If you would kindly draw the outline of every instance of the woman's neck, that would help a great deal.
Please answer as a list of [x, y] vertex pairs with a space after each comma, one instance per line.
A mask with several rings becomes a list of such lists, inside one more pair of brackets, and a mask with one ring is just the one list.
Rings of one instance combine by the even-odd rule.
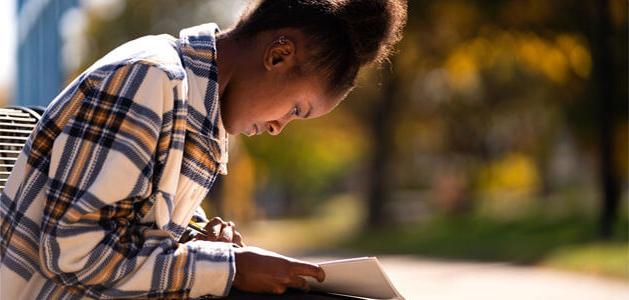
[[238, 47], [238, 43], [234, 36], [230, 31], [218, 34], [216, 43], [217, 59], [216, 57], [218, 72], [219, 99], [222, 97], [228, 86], [233, 75], [236, 70], [237, 65], [236, 65], [238, 57], [243, 57], [241, 52], [243, 51], [241, 47]]

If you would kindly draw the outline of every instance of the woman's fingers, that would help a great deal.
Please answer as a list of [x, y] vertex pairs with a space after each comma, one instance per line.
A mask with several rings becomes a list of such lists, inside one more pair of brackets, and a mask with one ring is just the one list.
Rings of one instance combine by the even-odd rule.
[[246, 247], [246, 245], [244, 244], [242, 235], [237, 231], [234, 231], [232, 243], [233, 243], [240, 247]]
[[208, 235], [200, 238], [200, 239], [210, 241], [216, 241], [232, 243], [240, 247], [245, 247], [242, 235], [236, 230], [235, 223], [231, 221], [227, 222], [223, 220], [219, 217], [214, 217], [206, 224], [204, 228]]
[[234, 235], [234, 231], [233, 227], [228, 224], [224, 225], [226, 226], [222, 226], [218, 240], [218, 241], [227, 242], [232, 242]]
[[305, 291], [309, 291], [310, 289], [309, 285], [306, 280], [302, 277], [297, 275], [284, 275], [286, 276], [275, 277], [272, 282], [268, 282], [268, 289], [266, 292], [274, 294], [284, 294], [288, 288], [290, 288]]
[[208, 235], [208, 240], [213, 240], [215, 241], [219, 239], [221, 235], [221, 231], [223, 226], [227, 224], [227, 223], [223, 221], [220, 217], [215, 217], [212, 219], [206, 224], [205, 229], [209, 236]]
[[277, 284], [273, 286], [270, 293], [279, 295], [284, 294], [287, 288], [285, 285]]
[[274, 252], [255, 247], [235, 248], [236, 264], [237, 271], [233, 283], [235, 288], [251, 292], [281, 294], [285, 292], [287, 288], [291, 288], [304, 290], [308, 290], [309, 286], [306, 280], [303, 276], [311, 276], [321, 281], [325, 279], [325, 272], [317, 265], [284, 256]]
[[291, 288], [292, 288], [305, 291], [309, 291], [310, 288], [308, 283], [307, 282], [303, 277], [299, 276], [292, 276], [287, 286]]
[[308, 276], [312, 277], [316, 279], [320, 282], [323, 282], [325, 279], [325, 273], [321, 267], [315, 264], [305, 262], [301, 261], [292, 261], [291, 264], [291, 273], [295, 275]]

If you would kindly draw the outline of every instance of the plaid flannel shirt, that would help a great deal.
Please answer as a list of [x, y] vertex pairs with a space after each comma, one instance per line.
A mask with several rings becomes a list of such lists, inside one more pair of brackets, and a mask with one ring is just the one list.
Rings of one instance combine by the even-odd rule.
[[227, 134], [222, 125], [219, 108], [215, 37], [218, 27], [211, 23], [182, 30], [178, 39], [168, 35], [146, 36], [122, 45], [97, 62], [76, 79], [52, 101], [22, 151], [1, 197], [0, 218], [0, 299], [130, 298], [180, 298], [227, 295], [235, 273], [234, 252], [230, 244], [204, 241], [180, 241], [186, 227], [219, 173], [226, 174], [227, 152]]

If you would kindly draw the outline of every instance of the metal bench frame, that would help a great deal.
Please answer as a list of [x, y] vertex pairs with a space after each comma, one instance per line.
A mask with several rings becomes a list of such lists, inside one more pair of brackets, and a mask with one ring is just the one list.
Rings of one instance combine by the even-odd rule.
[[43, 115], [45, 108], [36, 106], [31, 107], [15, 106], [0, 108], [0, 191], [3, 191], [10, 175], [19, 156], [30, 135]]

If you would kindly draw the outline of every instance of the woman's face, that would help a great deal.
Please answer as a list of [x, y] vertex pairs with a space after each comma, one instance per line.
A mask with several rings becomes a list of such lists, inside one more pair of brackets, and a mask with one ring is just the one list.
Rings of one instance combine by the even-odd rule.
[[303, 51], [295, 51], [295, 44], [292, 39], [286, 38], [272, 41], [255, 52], [263, 53], [257, 57], [263, 57], [262, 61], [254, 59], [240, 62], [236, 72], [232, 76], [227, 88], [221, 97], [221, 111], [223, 123], [228, 133], [233, 135], [242, 134], [251, 136], [268, 132], [273, 135], [277, 135], [290, 122], [296, 119], [306, 119], [315, 118], [329, 113], [340, 102], [341, 96], [336, 99], [327, 95], [325, 86], [321, 77], [316, 75], [292, 75], [295, 66], [305, 58]]

